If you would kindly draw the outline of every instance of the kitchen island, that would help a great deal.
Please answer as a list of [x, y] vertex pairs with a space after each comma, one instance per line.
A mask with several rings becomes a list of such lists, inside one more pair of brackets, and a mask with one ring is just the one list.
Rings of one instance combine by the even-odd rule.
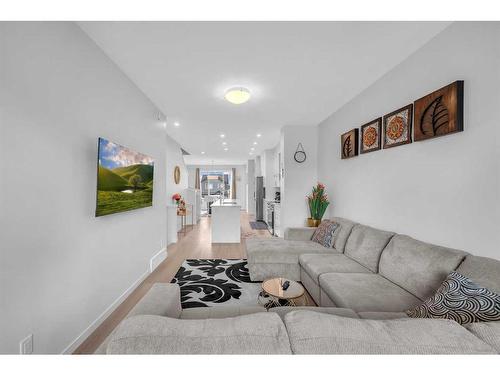
[[223, 201], [218, 200], [211, 205], [211, 231], [212, 243], [240, 243], [241, 233], [240, 213], [241, 207], [236, 200], [226, 199]]

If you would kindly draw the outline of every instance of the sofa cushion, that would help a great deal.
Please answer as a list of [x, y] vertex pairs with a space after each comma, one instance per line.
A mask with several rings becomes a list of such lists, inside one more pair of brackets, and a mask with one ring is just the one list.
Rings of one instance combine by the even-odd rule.
[[141, 299], [130, 311], [127, 315], [127, 317], [138, 315], [152, 315], [167, 316], [173, 318], [177, 318], [180, 316], [182, 309], [181, 305], [180, 288], [178, 284], [166, 283], [155, 283]]
[[131, 317], [121, 323], [111, 338], [107, 348], [107, 354], [291, 354], [287, 331], [280, 317], [274, 313], [264, 312], [231, 318], [219, 319], [189, 320], [176, 319], [147, 315]]
[[379, 267], [379, 273], [385, 277], [413, 294], [423, 300], [433, 295], [450, 272], [456, 269], [465, 256], [465, 252], [461, 251], [425, 243], [404, 235], [395, 235], [391, 240], [382, 254]]
[[328, 307], [306, 306], [282, 306], [278, 307], [274, 307], [268, 311], [276, 313], [284, 320], [285, 315], [293, 311], [311, 311], [328, 314], [333, 314], [339, 316], [354, 318], [359, 318], [357, 313], [350, 309], [344, 308]]
[[281, 277], [297, 281], [301, 281], [300, 274], [300, 267], [298, 263], [250, 263], [249, 261], [248, 265], [250, 279], [255, 282], [259, 281], [263, 281], [270, 278]]
[[375, 320], [355, 319], [308, 311], [297, 311], [286, 314], [285, 323], [288, 333], [293, 354], [495, 354], [493, 348], [486, 344], [455, 322], [443, 320], [419, 320], [407, 319]]
[[465, 326], [467, 329], [477, 337], [492, 347], [500, 354], [500, 322], [480, 322], [476, 323], [472, 323]]
[[422, 301], [411, 294], [378, 274], [366, 273], [326, 273], [319, 276], [320, 287], [334, 303], [338, 307], [350, 308], [356, 311], [371, 311], [402, 312], [408, 309], [419, 305]]
[[407, 313], [401, 312], [357, 312], [358, 316], [363, 319], [381, 320], [396, 319], [400, 319], [402, 318], [407, 319], [408, 317]]
[[[139, 315], [155, 315], [164, 316], [172, 318], [178, 318], [182, 312], [180, 297], [180, 288], [178, 284], [166, 283], [155, 283], [134, 307], [129, 312], [126, 317], [129, 317]], [[107, 345], [112, 334], [111, 332], [104, 340], [94, 352], [94, 354], [105, 354]]]
[[381, 253], [394, 235], [394, 232], [388, 232], [362, 225], [356, 225], [352, 230], [345, 247], [345, 254], [356, 261], [374, 272], [378, 272], [378, 266]]
[[324, 220], [317, 228], [314, 233], [311, 239], [312, 241], [320, 244], [325, 247], [330, 248], [332, 247], [335, 239], [334, 234], [339, 227], [339, 224], [332, 222], [328, 220]]
[[473, 323], [474, 322], [500, 321], [500, 295], [490, 291], [476, 284], [470, 279], [462, 275], [457, 272], [453, 271], [442, 284], [435, 294], [422, 304], [407, 311], [408, 316], [415, 318], [432, 318], [451, 319], [456, 321], [461, 324]]
[[311, 240], [312, 237], [316, 229], [317, 228], [311, 227], [289, 227], [285, 229], [283, 237], [286, 240], [295, 240], [304, 241]]
[[456, 271], [473, 280], [478, 284], [500, 295], [500, 261], [495, 259], [470, 255], [467, 255]]
[[319, 276], [324, 273], [338, 272], [340, 273], [344, 272], [361, 273], [372, 273], [369, 270], [350, 258], [342, 254], [304, 254], [299, 256], [299, 264], [316, 283], [319, 283]]
[[246, 240], [247, 258], [249, 263], [264, 263], [268, 264], [273, 263], [291, 263], [298, 264], [298, 256], [305, 253], [332, 253], [332, 248], [326, 248], [319, 244], [312, 241], [303, 241], [287, 240], [275, 238], [253, 238]]
[[350, 235], [353, 228], [356, 223], [350, 220], [338, 217], [335, 217], [329, 220], [336, 223], [340, 225], [336, 232], [334, 238], [333, 248], [339, 252], [343, 254], [347, 240]]
[[256, 305], [254, 306], [245, 306], [234, 305], [223, 307], [224, 306], [216, 307], [202, 307], [183, 309], [179, 319], [217, 319], [233, 317], [251, 314], [259, 312], [266, 312], [267, 310], [265, 307]]

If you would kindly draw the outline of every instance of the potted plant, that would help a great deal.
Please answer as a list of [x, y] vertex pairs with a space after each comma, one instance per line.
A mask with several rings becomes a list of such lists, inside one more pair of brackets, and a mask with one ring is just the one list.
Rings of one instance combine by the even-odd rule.
[[321, 222], [323, 216], [330, 202], [329, 203], [328, 197], [325, 192], [325, 186], [319, 182], [317, 185], [313, 187], [312, 193], [308, 196], [307, 196], [310, 214], [310, 216], [307, 220], [307, 225], [311, 227], [317, 227]]

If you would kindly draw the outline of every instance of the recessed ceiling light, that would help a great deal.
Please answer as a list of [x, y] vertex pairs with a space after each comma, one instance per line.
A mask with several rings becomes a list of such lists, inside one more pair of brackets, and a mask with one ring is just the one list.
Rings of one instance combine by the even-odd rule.
[[252, 151], [254, 151], [256, 149], [252, 147], [251, 150]]
[[220, 138], [224, 138], [225, 136], [224, 132], [223, 134], [222, 132], [220, 135]]
[[242, 104], [246, 102], [250, 99], [250, 91], [247, 89], [243, 87], [234, 87], [227, 90], [224, 96], [225, 99], [229, 102], [237, 105]]
[[252, 151], [251, 153], [250, 151], [249, 155], [253, 155]]
[[261, 134], [259, 133], [256, 135], [259, 139], [261, 136]]
[[202, 155], [205, 154], [205, 151], [202, 151], [201, 153]]
[[174, 126], [177, 127], [181, 126], [180, 125], [180, 123], [178, 122], [174, 122]]
[[224, 151], [228, 151], [228, 148], [224, 148]]
[[253, 142], [254, 146], [255, 145], [259, 144], [257, 142]]
[[222, 142], [222, 145], [227, 145], [227, 142], [223, 141], [225, 142]]

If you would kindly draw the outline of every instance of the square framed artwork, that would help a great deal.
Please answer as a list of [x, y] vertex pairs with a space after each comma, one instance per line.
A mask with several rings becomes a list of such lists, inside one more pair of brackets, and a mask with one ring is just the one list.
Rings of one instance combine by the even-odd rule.
[[362, 154], [374, 151], [381, 150], [381, 137], [382, 119], [381, 117], [362, 126], [361, 127], [361, 144], [360, 151]]
[[358, 155], [359, 136], [359, 132], [358, 128], [355, 128], [341, 135], [341, 159], [347, 159]]
[[419, 141], [453, 133], [463, 131], [463, 107], [464, 103], [463, 99], [464, 81], [457, 81], [414, 101], [415, 115], [414, 141]]
[[390, 113], [384, 116], [383, 121], [383, 133], [384, 143], [383, 147], [384, 149], [411, 143], [412, 139], [411, 137], [413, 113], [413, 104], [408, 105]]

